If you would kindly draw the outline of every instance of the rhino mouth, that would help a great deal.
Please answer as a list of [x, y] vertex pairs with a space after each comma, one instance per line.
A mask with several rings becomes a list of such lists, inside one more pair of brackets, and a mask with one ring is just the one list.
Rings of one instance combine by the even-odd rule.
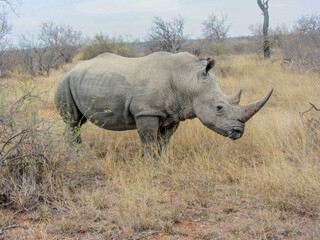
[[233, 130], [228, 134], [228, 137], [232, 139], [233, 140], [239, 139], [242, 135], [243, 133], [243, 131], [239, 130], [235, 130], [237, 129]]
[[233, 140], [235, 140], [241, 137], [242, 136], [244, 131], [243, 128], [239, 127], [240, 128], [234, 128], [228, 131], [224, 130], [213, 125], [206, 125], [208, 128], [225, 137], [228, 137], [232, 139]]

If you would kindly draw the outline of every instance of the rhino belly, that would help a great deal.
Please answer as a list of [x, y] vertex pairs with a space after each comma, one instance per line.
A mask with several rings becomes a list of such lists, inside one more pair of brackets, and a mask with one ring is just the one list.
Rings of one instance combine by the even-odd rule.
[[108, 106], [102, 107], [94, 107], [86, 112], [84, 114], [87, 119], [94, 124], [102, 128], [110, 130], [114, 130], [118, 131], [136, 129], [136, 126], [134, 118], [130, 113], [128, 114], [125, 108], [125, 105], [118, 105], [115, 107], [110, 107], [110, 104], [106, 105]]

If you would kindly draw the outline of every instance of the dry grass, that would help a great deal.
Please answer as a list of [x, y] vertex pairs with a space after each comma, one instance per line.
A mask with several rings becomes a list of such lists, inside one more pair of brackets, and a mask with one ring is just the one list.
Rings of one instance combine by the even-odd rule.
[[[312, 111], [301, 117], [299, 111], [307, 110], [309, 101], [320, 106], [318, 97], [320, 91], [319, 76], [304, 72], [294, 72], [289, 69], [283, 69], [280, 62], [275, 59], [265, 61], [250, 55], [231, 56], [226, 59], [217, 59], [216, 73], [222, 89], [228, 94], [243, 88], [242, 104], [258, 99], [274, 87], [274, 94], [264, 108], [247, 123], [245, 135], [237, 141], [231, 141], [208, 130], [197, 120], [184, 122], [172, 139], [167, 154], [157, 160], [140, 158], [140, 141], [135, 131], [121, 132], [104, 131], [89, 124], [85, 127], [83, 134], [84, 143], [83, 148], [85, 153], [75, 153], [68, 163], [59, 166], [55, 173], [59, 171], [64, 184], [60, 184], [62, 179], [51, 179], [56, 196], [48, 198], [45, 194], [35, 210], [17, 208], [3, 209], [0, 213], [0, 227], [17, 224], [18, 228], [7, 230], [1, 236], [7, 239], [180, 239], [188, 237], [188, 239], [314, 239], [320, 235], [320, 165], [319, 138], [320, 134], [319, 113]], [[52, 108], [53, 86], [63, 71], [57, 71], [49, 78], [41, 78], [28, 80], [38, 86], [38, 92], [48, 91], [48, 103], [38, 108]], [[46, 178], [51, 177], [48, 171]]]

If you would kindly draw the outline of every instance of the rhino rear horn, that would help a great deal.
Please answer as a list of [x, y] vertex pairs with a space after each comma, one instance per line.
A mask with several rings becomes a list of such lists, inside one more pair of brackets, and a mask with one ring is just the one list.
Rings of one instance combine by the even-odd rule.
[[273, 91], [273, 88], [268, 94], [259, 100], [250, 104], [244, 105], [239, 105], [240, 111], [240, 119], [242, 122], [246, 122], [247, 121], [256, 113], [263, 107], [270, 97]]
[[231, 95], [229, 96], [228, 96], [227, 100], [229, 104], [234, 105], [238, 105], [240, 101], [240, 98], [242, 93], [242, 89], [239, 90]]

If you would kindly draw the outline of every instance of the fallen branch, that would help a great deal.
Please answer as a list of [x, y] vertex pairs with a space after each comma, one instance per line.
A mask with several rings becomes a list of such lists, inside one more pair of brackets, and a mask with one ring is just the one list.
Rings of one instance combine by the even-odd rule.
[[7, 226], [0, 229], [0, 235], [3, 234], [4, 231], [9, 229], [19, 227], [19, 225], [13, 225], [11, 226]]
[[310, 103], [309, 103], [311, 106], [309, 109], [303, 112], [299, 112], [301, 115], [302, 116], [306, 113], [312, 110], [313, 109], [317, 110], [315, 111], [320, 111], [320, 109], [315, 106], [314, 104]]

